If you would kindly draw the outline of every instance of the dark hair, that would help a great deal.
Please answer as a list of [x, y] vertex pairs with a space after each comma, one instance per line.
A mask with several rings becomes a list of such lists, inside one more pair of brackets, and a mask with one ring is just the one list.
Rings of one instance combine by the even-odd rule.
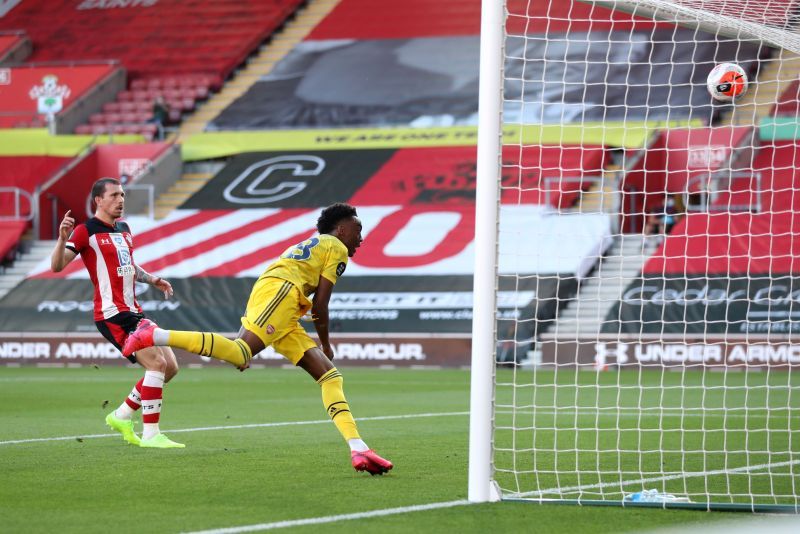
[[346, 203], [335, 203], [323, 209], [317, 221], [317, 229], [320, 234], [325, 234], [329, 233], [344, 219], [357, 216], [356, 208]]
[[107, 184], [121, 185], [120, 181], [116, 179], [107, 177], [98, 179], [93, 185], [91, 191], [91, 196], [93, 203], [95, 198], [99, 196], [102, 197], [104, 193]]

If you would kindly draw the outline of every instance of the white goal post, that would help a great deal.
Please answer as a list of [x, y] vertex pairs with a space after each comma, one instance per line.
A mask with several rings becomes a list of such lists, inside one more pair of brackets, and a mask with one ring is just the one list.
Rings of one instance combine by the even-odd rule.
[[497, 259], [497, 224], [499, 212], [499, 201], [501, 154], [503, 82], [503, 43], [504, 7], [501, 1], [483, 0], [481, 20], [478, 150], [477, 161], [474, 298], [472, 333], [469, 471], [468, 499], [473, 502], [485, 502], [499, 498], [492, 485], [492, 415], [494, 391], [496, 331], [495, 326]]
[[[800, 512], [800, 343], [800, 221], [800, 178], [794, 178], [800, 159], [800, 1], [790, 0], [502, 0], [482, 0], [470, 413], [468, 499], [474, 503], [500, 500], [762, 512]], [[748, 93], [730, 105], [711, 101], [705, 78], [716, 63], [740, 64], [749, 75]], [[502, 290], [534, 293], [534, 299], [511, 314], [498, 315], [497, 292]]]

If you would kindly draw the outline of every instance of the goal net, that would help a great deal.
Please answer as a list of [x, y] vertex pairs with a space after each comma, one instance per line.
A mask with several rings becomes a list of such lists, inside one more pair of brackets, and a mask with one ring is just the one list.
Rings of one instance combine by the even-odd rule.
[[[800, 346], [793, 343], [800, 332], [800, 191], [798, 128], [800, 65], [795, 30], [800, 2], [771, 0], [599, 2], [506, 0], [501, 11], [484, 2], [482, 34], [470, 469], [470, 499], [570, 500], [574, 502], [716, 509], [797, 510], [800, 485]], [[748, 92], [731, 105], [711, 100], [706, 77], [717, 63], [739, 64], [749, 74]], [[513, 316], [496, 314], [497, 291], [529, 292], [535, 296]]]

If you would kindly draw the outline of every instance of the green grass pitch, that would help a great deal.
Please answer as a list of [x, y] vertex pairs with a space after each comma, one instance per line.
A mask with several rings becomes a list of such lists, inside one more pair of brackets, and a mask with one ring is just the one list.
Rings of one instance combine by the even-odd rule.
[[[375, 370], [342, 367], [347, 395], [365, 441], [397, 464], [388, 476], [373, 477], [351, 470], [348, 450], [332, 423], [326, 420], [317, 385], [299, 369], [254, 369], [242, 374], [226, 368], [184, 369], [166, 389], [161, 430], [188, 447], [181, 450], [147, 450], [129, 446], [117, 437], [91, 437], [110, 433], [102, 421], [106, 413], [118, 405], [142, 373], [137, 368], [85, 368], [69, 369], [0, 368], [0, 532], [184, 532], [307, 519], [461, 500], [467, 497], [467, 463], [469, 375], [466, 371]], [[632, 532], [663, 526], [693, 526], [747, 515], [688, 511], [564, 506], [506, 502], [495, 504], [472, 505], [292, 527], [297, 532], [485, 532], [490, 530], [510, 532], [556, 532]], [[558, 390], [571, 403], [584, 389], [577, 387]], [[541, 401], [560, 398], [541, 386]], [[554, 441], [541, 429], [539, 445]], [[576, 436], [566, 437], [565, 451], [574, 446]], [[509, 400], [501, 386], [497, 394], [501, 403]], [[543, 471], [553, 464], [540, 458]], [[40, 438], [68, 438], [12, 443]], [[552, 416], [541, 425], [553, 427]]]
[[[562, 488], [562, 497], [619, 501], [625, 493], [647, 488], [690, 497], [695, 504], [700, 502], [797, 506], [800, 483], [800, 400], [797, 394], [800, 377], [787, 372], [732, 372], [648, 369], [598, 373], [565, 368], [555, 371], [522, 371], [498, 374], [495, 444], [496, 477], [506, 491], [537, 497], [543, 489]], [[555, 493], [543, 493], [542, 497], [555, 497]], [[576, 488], [563, 495], [565, 487]], [[636, 484], [631, 482], [644, 479], [648, 481]]]

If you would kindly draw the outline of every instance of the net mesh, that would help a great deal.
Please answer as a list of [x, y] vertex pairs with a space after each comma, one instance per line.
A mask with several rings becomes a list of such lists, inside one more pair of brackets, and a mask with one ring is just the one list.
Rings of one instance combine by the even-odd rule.
[[[759, 41], [732, 38], [729, 25], [716, 33], [678, 24], [640, 10], [630, 13], [599, 5], [632, 2], [533, 2], [508, 0], [504, 60], [502, 179], [499, 223], [498, 290], [536, 292], [530, 303], [498, 318], [494, 424], [494, 476], [505, 498], [622, 500], [644, 490], [657, 490], [662, 500], [749, 505], [798, 505], [800, 402], [797, 392], [800, 349], [793, 342], [800, 331], [799, 234], [800, 191], [795, 179], [799, 153], [797, 120], [800, 65], [796, 55]], [[729, 17], [759, 25], [763, 32], [786, 31], [794, 24], [795, 2], [741, 1], [640, 2], [660, 8], [690, 8], [719, 23]], [[749, 74], [749, 92], [733, 105], [713, 102], [706, 88], [706, 77], [716, 63], [737, 63]]]
[[738, 39], [749, 39], [763, 42], [795, 52], [800, 52], [800, 37], [797, 33], [798, 16], [796, 2], [789, 0], [640, 0], [636, 1], [622, 0], [586, 0], [590, 3], [695, 28]]

